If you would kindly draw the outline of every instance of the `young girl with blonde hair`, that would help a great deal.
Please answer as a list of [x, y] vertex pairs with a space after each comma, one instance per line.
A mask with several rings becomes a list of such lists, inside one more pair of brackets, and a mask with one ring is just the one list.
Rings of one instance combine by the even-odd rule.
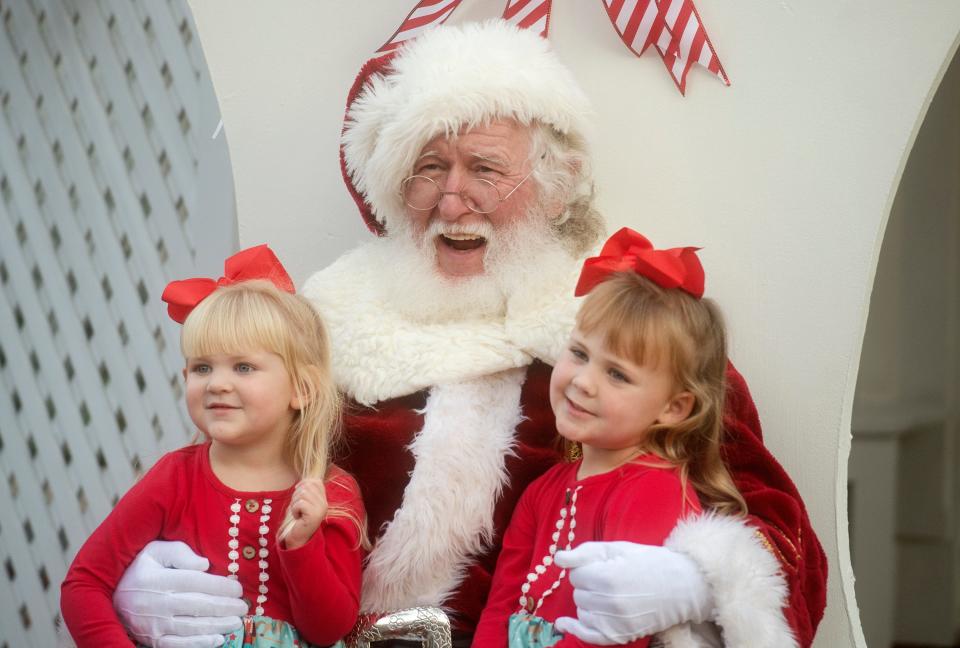
[[[661, 545], [681, 519], [708, 507], [723, 514], [742, 515], [747, 509], [720, 456], [727, 356], [723, 321], [714, 303], [702, 297], [705, 277], [694, 247], [657, 250], [642, 236], [624, 227], [607, 242], [599, 256], [586, 261], [575, 294], [586, 295], [568, 345], [552, 371], [549, 397], [560, 436], [581, 455], [578, 460], [555, 466], [529, 486], [520, 499], [504, 537], [488, 600], [473, 645], [495, 648], [532, 648], [588, 645], [572, 634], [561, 634], [553, 622], [576, 622], [577, 611], [567, 573], [554, 560], [558, 550], [571, 549], [588, 540], [619, 541]], [[704, 646], [697, 634], [683, 628], [665, 632], [668, 646]], [[627, 644], [647, 647], [649, 637]]]
[[[190, 417], [198, 429], [200, 442], [165, 455], [121, 500], [78, 552], [62, 587], [61, 606], [65, 623], [79, 646], [132, 646], [113, 608], [112, 595], [126, 568], [148, 542], [156, 539], [179, 540], [210, 560], [210, 571], [236, 580], [251, 608], [241, 626], [226, 634], [224, 646], [233, 647], [332, 645], [352, 629], [358, 614], [365, 517], [357, 483], [331, 462], [330, 453], [339, 433], [340, 397], [330, 374], [329, 342], [323, 322], [309, 302], [294, 293], [291, 280], [268, 247], [260, 246], [242, 251], [226, 261], [226, 278], [173, 281], [163, 293], [171, 317], [182, 323], [181, 346], [185, 361], [186, 401]], [[133, 637], [143, 643], [152, 642], [150, 637]]]

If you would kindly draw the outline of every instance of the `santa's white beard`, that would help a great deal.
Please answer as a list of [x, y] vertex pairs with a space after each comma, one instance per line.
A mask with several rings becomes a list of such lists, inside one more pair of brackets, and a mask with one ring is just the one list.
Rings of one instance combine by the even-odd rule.
[[[417, 234], [404, 224], [374, 243], [382, 248], [374, 256], [381, 267], [376, 275], [382, 278], [382, 297], [388, 307], [412, 320], [425, 323], [494, 319], [535, 302], [539, 296], [554, 293], [560, 283], [569, 279], [574, 260], [557, 239], [545, 216], [537, 210], [510, 227], [495, 230], [485, 221], [477, 227], [465, 228], [433, 220], [423, 234]], [[436, 236], [441, 233], [468, 233], [483, 236], [486, 240], [483, 274], [467, 277], [447, 277], [438, 272], [436, 256]]]

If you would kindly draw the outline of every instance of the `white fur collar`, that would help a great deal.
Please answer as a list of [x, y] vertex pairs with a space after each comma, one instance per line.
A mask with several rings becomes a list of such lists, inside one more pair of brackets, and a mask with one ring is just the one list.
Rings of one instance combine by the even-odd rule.
[[484, 550], [493, 538], [493, 510], [502, 490], [508, 481], [504, 460], [512, 453], [515, 430], [522, 418], [519, 403], [526, 370], [522, 368], [467, 382], [433, 388], [427, 401], [423, 427], [410, 447], [416, 461], [416, 467], [404, 492], [403, 503], [378, 540], [368, 559], [363, 579], [362, 608], [365, 612], [392, 610], [415, 606], [441, 606], [455, 591], [463, 577], [468, 561]]
[[578, 305], [572, 294], [580, 264], [572, 262], [569, 278], [537, 294], [508, 303], [506, 316], [500, 318], [435, 324], [414, 323], [388, 306], [380, 295], [375, 255], [382, 254], [372, 241], [346, 254], [329, 267], [314, 274], [305, 284], [302, 293], [313, 302], [329, 327], [332, 342], [334, 375], [339, 386], [358, 403], [370, 405], [382, 400], [405, 395], [436, 385], [476, 379], [509, 369], [527, 366], [537, 359], [553, 365], [571, 330]]

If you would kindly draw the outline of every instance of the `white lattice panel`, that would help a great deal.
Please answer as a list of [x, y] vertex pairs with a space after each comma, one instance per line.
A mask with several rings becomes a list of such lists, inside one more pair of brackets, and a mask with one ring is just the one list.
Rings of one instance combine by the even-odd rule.
[[75, 552], [124, 491], [162, 452], [185, 443], [191, 434], [182, 399], [177, 327], [168, 320], [158, 297], [167, 280], [209, 273], [235, 248], [235, 226], [230, 205], [216, 213], [197, 214], [199, 190], [233, 196], [229, 180], [212, 187], [199, 180], [207, 155], [225, 161], [224, 140], [212, 141], [217, 110], [189, 12], [182, 0], [0, 0], [0, 407], [0, 648], [55, 645], [54, 623], [58, 615], [59, 585]]

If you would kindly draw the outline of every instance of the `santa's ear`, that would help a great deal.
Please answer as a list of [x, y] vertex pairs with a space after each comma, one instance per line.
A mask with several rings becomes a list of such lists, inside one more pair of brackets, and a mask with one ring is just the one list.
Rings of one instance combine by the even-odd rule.
[[683, 421], [689, 417], [696, 402], [695, 396], [690, 391], [682, 391], [672, 396], [665, 406], [658, 420], [659, 423], [666, 425], [674, 425]]
[[[570, 215], [568, 211], [574, 189], [578, 181], [575, 181], [561, 191], [555, 191], [546, 204], [546, 212], [551, 220], [556, 221], [555, 225], [561, 225], [566, 222]], [[577, 157], [571, 157], [563, 161], [571, 178], [578, 179], [582, 169], [582, 160]]]

